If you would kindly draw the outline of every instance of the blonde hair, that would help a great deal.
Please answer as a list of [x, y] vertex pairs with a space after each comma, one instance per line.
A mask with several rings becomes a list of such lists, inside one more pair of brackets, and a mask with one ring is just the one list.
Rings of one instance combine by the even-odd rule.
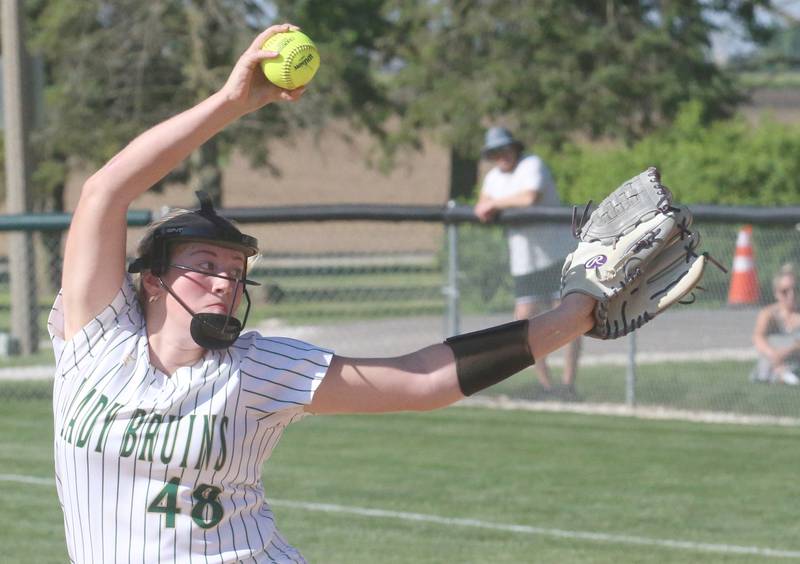
[[786, 277], [790, 277], [796, 280], [796, 272], [793, 263], [784, 263], [780, 268], [773, 278], [772, 282], [773, 290], [776, 290], [779, 283], [782, 278]]

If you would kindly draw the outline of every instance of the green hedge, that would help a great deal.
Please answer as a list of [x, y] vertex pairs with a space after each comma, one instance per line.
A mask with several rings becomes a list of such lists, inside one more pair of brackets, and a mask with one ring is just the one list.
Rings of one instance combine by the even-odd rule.
[[682, 110], [674, 124], [628, 147], [570, 145], [555, 153], [544, 155], [556, 177], [563, 200], [568, 203], [581, 203], [590, 200], [599, 201], [613, 188], [649, 166], [657, 166], [661, 170], [663, 182], [672, 189], [678, 201], [686, 203], [771, 206], [798, 205], [800, 196], [800, 126], [781, 124], [766, 116], [757, 126], [740, 116], [708, 125], [702, 124], [700, 104], [689, 103]]

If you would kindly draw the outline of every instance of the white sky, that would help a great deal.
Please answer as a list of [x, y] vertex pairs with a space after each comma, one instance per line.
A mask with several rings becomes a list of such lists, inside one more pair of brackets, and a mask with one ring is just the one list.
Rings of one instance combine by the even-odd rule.
[[[720, 33], [712, 34], [712, 50], [715, 61], [725, 63], [732, 55], [749, 52], [753, 48], [751, 44], [742, 40], [741, 34], [730, 22], [727, 18], [720, 18], [719, 23], [724, 28]], [[782, 11], [795, 17], [800, 21], [800, 0], [774, 0], [774, 4]], [[767, 14], [763, 14], [764, 17], [772, 17]]]

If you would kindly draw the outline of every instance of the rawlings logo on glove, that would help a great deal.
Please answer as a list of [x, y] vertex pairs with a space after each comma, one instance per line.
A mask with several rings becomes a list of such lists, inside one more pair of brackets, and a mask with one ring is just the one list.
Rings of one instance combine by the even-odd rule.
[[579, 221], [573, 210], [573, 232], [579, 243], [575, 251], [567, 256], [562, 272], [561, 297], [574, 292], [587, 294], [599, 300], [595, 310], [595, 326], [587, 335], [603, 339], [618, 338], [638, 328], [675, 303], [680, 302], [697, 287], [708, 260], [724, 269], [706, 253], [697, 254], [696, 250], [700, 241], [699, 233], [690, 229], [693, 217], [688, 208], [673, 205], [671, 192], [660, 183], [660, 174], [652, 167], [623, 184], [611, 194], [587, 218], [590, 202]]

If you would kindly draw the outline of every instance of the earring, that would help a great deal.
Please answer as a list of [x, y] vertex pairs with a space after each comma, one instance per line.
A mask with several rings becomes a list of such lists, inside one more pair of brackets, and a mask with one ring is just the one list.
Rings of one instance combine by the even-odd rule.
[[156, 295], [152, 295], [148, 297], [148, 303], [153, 303], [160, 299], [160, 294]]

